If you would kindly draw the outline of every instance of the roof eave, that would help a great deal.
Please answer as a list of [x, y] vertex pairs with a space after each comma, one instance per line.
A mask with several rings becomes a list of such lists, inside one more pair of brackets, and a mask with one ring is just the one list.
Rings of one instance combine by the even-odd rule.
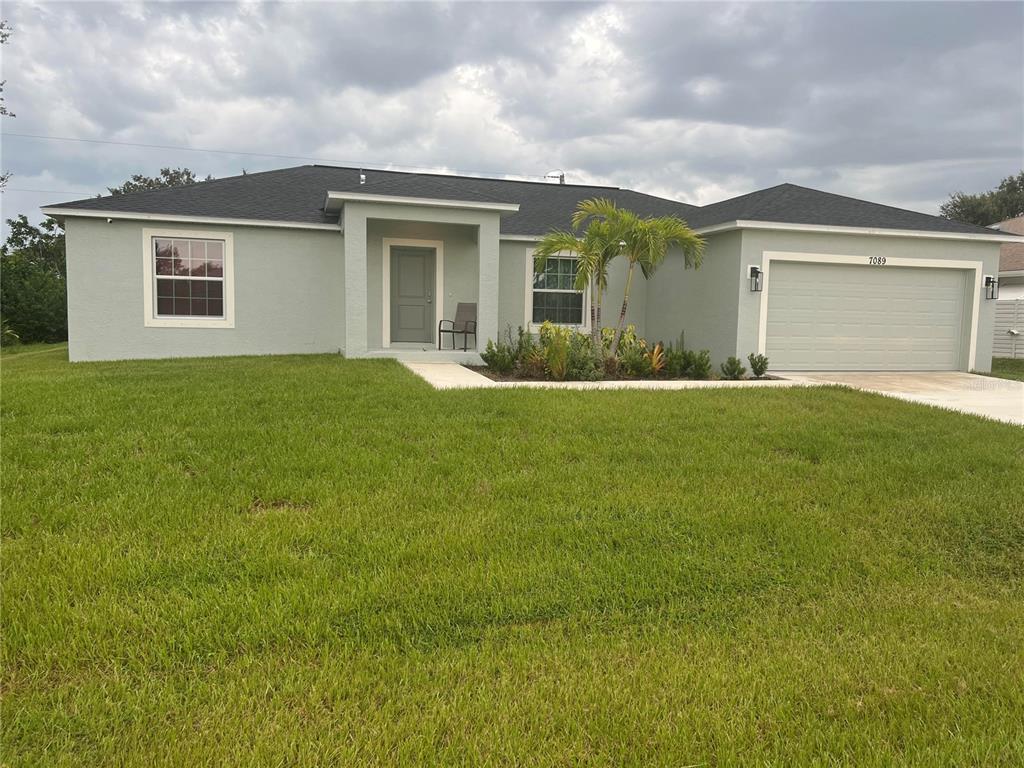
[[339, 231], [340, 227], [338, 223], [321, 222], [308, 222], [281, 220], [267, 220], [231, 217], [202, 216], [123, 211], [106, 211], [91, 209], [80, 209], [55, 206], [48, 206], [40, 209], [43, 215], [57, 219], [62, 224], [67, 217], [76, 217], [105, 219], [109, 221], [122, 220], [176, 222], [195, 224], [223, 224], [241, 226]]
[[822, 233], [917, 238], [998, 242], [1022, 242], [1021, 237], [1002, 234], [995, 234], [960, 232], [949, 232], [934, 230], [914, 230], [871, 227], [858, 227], [831, 225], [801, 224], [750, 220], [736, 220], [695, 228], [697, 234], [712, 234], [742, 229], [818, 232]]

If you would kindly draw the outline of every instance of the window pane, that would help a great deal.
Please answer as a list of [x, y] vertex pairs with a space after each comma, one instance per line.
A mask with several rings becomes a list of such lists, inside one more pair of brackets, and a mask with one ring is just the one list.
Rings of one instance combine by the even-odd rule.
[[174, 302], [172, 298], [157, 298], [157, 315], [173, 315]]
[[211, 299], [218, 299], [222, 298], [222, 283], [218, 281], [207, 281], [207, 296]]
[[173, 260], [170, 258], [156, 258], [156, 275], [173, 275]]
[[174, 240], [172, 249], [174, 264], [174, 274], [179, 275], [188, 275], [190, 267], [189, 264], [189, 245], [187, 240]]
[[214, 277], [223, 277], [223, 264], [221, 261], [211, 262], [207, 261], [207, 276]]
[[207, 299], [199, 299], [193, 298], [191, 301], [191, 315], [196, 316], [207, 316]]
[[156, 257], [169, 259], [172, 257], [171, 248], [171, 241], [166, 239], [157, 238], [155, 241]]
[[224, 313], [223, 310], [223, 301], [219, 299], [211, 299], [208, 302], [208, 315], [215, 317], [222, 317]]
[[189, 316], [190, 314], [190, 300], [187, 298], [176, 298], [174, 301], [174, 315]]
[[157, 297], [173, 297], [173, 284], [175, 281], [167, 279], [169, 280], [157, 280]]
[[207, 251], [206, 255], [207, 261], [214, 262], [223, 260], [223, 243], [220, 241], [207, 241]]
[[190, 273], [194, 276], [206, 276], [206, 241], [190, 240], [190, 252], [191, 256], [190, 263]]
[[175, 298], [184, 298], [186, 299], [190, 297], [189, 285], [189, 281], [185, 280], [174, 280], [173, 283], [173, 294]]
[[203, 299], [207, 298], [207, 281], [197, 280], [195, 281], [190, 281], [191, 298], [195, 299], [199, 298]]

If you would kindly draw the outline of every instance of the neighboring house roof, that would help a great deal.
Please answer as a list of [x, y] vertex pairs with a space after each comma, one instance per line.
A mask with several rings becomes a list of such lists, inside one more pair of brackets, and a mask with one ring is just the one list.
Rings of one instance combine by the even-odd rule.
[[992, 235], [991, 229], [794, 185], [785, 184], [701, 207], [616, 187], [535, 182], [438, 174], [427, 174], [316, 165], [309, 165], [213, 180], [188, 186], [73, 201], [43, 208], [89, 211], [218, 218], [308, 224], [336, 224], [339, 214], [323, 210], [327, 192], [356, 192], [362, 194], [516, 204], [519, 209], [501, 217], [501, 232], [505, 235], [540, 235], [554, 228], [565, 228], [579, 201], [602, 196], [643, 215], [678, 215], [696, 229], [742, 221]]
[[[999, 269], [1000, 273], [1015, 272], [1024, 272], [1024, 243], [1005, 243], [1000, 250], [1000, 264]], [[1024, 215], [993, 224], [991, 228], [1003, 232], [1019, 235], [1024, 235]]]

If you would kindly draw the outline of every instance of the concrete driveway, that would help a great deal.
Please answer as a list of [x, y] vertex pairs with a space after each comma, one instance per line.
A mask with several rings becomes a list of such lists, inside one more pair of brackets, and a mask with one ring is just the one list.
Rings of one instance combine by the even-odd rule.
[[901, 373], [879, 372], [817, 372], [795, 373], [786, 372], [782, 375], [786, 378], [810, 383], [837, 384], [966, 413], [970, 413], [1013, 424], [1024, 425], [1024, 382], [1015, 381], [958, 372], [915, 372]]

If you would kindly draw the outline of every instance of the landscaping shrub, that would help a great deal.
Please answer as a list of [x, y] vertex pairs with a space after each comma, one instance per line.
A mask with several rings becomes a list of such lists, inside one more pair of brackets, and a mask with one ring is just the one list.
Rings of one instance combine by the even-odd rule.
[[579, 332], [571, 331], [569, 339], [568, 357], [566, 368], [566, 378], [570, 380], [590, 381], [602, 378], [603, 370], [599, 366], [599, 361], [595, 354], [592, 341], [589, 336]]
[[765, 355], [751, 353], [748, 357], [748, 361], [751, 367], [751, 371], [754, 377], [758, 379], [763, 378], [768, 369], [769, 361]]
[[660, 376], [665, 371], [666, 363], [666, 355], [662, 345], [659, 341], [651, 350], [647, 356], [649, 360], [651, 371], [654, 376]]
[[549, 321], [545, 321], [540, 328], [539, 336], [548, 375], [553, 380], [560, 381], [566, 378], [568, 367], [570, 330], [564, 327], [555, 325]]
[[698, 380], [708, 380], [711, 376], [711, 372], [712, 364], [709, 350], [702, 350], [698, 351], [688, 351], [684, 352], [685, 358], [685, 366], [687, 378]]
[[723, 378], [730, 380], [738, 380], [742, 378], [746, 372], [746, 368], [742, 366], [741, 361], [734, 356], [730, 356], [720, 367]]
[[618, 358], [620, 374], [628, 378], [649, 378], [653, 373], [650, 357], [641, 344], [635, 344], [624, 349], [620, 347]]
[[510, 344], [499, 339], [498, 341], [488, 340], [485, 351], [480, 355], [489, 370], [500, 375], [506, 375], [512, 372], [516, 364], [516, 357], [515, 348]]

